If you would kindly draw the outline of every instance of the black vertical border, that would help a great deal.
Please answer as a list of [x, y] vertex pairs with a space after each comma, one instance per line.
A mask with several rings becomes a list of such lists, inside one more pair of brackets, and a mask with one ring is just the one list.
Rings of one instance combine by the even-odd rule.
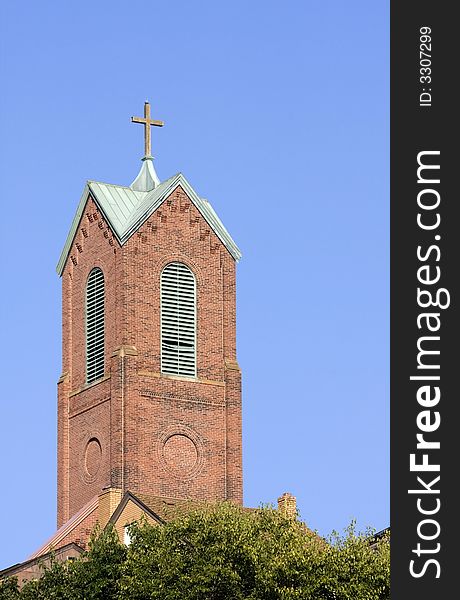
[[[460, 247], [460, 169], [458, 148], [460, 99], [456, 98], [460, 74], [459, 25], [454, 16], [455, 3], [418, 1], [404, 2], [393, 0], [391, 4], [391, 472], [391, 599], [435, 599], [457, 597], [460, 575], [459, 546], [460, 499], [455, 485], [460, 471], [460, 433], [457, 406], [460, 402], [460, 335], [459, 312]], [[440, 354], [431, 360], [441, 368], [428, 374], [438, 374], [442, 400], [431, 411], [439, 410], [442, 423], [437, 431], [424, 435], [427, 439], [440, 441], [440, 449], [429, 451], [429, 461], [440, 464], [440, 473], [418, 473], [409, 471], [409, 455], [416, 452], [417, 414], [424, 409], [417, 401], [416, 392], [421, 382], [410, 381], [410, 376], [422, 374], [417, 368], [417, 340], [423, 333], [417, 326], [417, 314], [426, 311], [417, 305], [417, 287], [429, 288], [417, 282], [417, 269], [428, 262], [441, 268], [441, 281], [430, 288], [434, 291], [441, 286], [450, 291], [451, 305], [445, 310], [426, 309], [439, 312], [442, 325], [438, 333]], [[417, 153], [429, 150], [439, 150], [441, 155], [426, 160], [440, 163], [440, 184], [435, 186], [442, 198], [439, 208], [441, 223], [437, 231], [422, 231], [417, 224], [417, 194], [424, 186], [417, 182]], [[431, 28], [431, 83], [420, 82], [420, 27]], [[431, 541], [420, 539], [416, 528], [424, 518], [434, 518], [440, 525], [439, 537]], [[422, 487], [417, 481], [417, 474], [429, 482], [439, 474], [441, 480], [431, 488], [440, 490], [439, 494], [411, 495], [407, 490]], [[432, 244], [438, 245], [441, 252], [440, 261], [434, 261], [435, 250], [426, 263], [417, 259], [417, 246], [427, 249]], [[422, 508], [436, 507], [436, 497], [442, 502], [439, 512], [431, 516], [420, 514], [417, 508], [417, 497], [422, 498]], [[440, 577], [436, 564], [427, 565], [425, 574], [416, 578], [409, 573], [410, 561], [415, 559], [414, 570], [420, 573], [429, 558], [439, 561]], [[419, 97], [424, 88], [431, 88], [431, 106], [419, 106]], [[440, 543], [439, 552], [417, 555], [413, 552], [419, 542], [422, 548], [435, 550]], [[433, 536], [437, 526], [423, 525], [422, 533]], [[418, 463], [423, 452], [418, 450]]]

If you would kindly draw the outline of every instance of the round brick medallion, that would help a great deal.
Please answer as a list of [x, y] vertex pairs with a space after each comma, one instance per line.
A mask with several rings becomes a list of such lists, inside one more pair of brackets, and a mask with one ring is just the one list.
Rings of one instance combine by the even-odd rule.
[[101, 444], [97, 438], [93, 437], [88, 442], [86, 446], [85, 455], [85, 468], [88, 478], [94, 480], [98, 473], [101, 466], [102, 452]]
[[191, 428], [183, 424], [177, 423], [171, 425], [160, 434], [157, 445], [159, 461], [163, 468], [169, 472], [174, 477], [183, 481], [195, 478], [199, 474], [203, 467], [205, 460], [205, 456], [203, 440], [198, 433]]
[[196, 468], [198, 459], [198, 453], [195, 443], [187, 436], [183, 434], [173, 434], [165, 441], [163, 449], [163, 456], [167, 467], [181, 476], [185, 476], [189, 474]]

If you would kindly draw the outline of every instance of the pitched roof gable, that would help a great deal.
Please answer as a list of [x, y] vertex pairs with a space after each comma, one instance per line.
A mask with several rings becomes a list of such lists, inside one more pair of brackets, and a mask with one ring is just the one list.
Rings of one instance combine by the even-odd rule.
[[133, 502], [145, 513], [160, 524], [164, 524], [167, 521], [181, 517], [195, 510], [203, 509], [209, 506], [209, 502], [197, 500], [171, 498], [127, 491], [108, 521], [115, 524], [121, 515], [129, 501]]
[[22, 572], [31, 567], [39, 562], [43, 564], [51, 558], [53, 552], [54, 557], [58, 559], [63, 556], [66, 557], [71, 550], [76, 554], [81, 554], [85, 551], [83, 548], [74, 542], [70, 542], [64, 546], [62, 546], [56, 550], [52, 550], [48, 552], [27, 560], [21, 563], [17, 563], [0, 571], [0, 579], [12, 576], [16, 576], [22, 574]]
[[152, 510], [143, 502], [139, 498], [129, 491], [127, 491], [124, 495], [117, 507], [111, 516], [108, 522], [115, 525], [129, 501], [134, 502], [141, 510], [147, 514], [154, 520], [161, 524], [165, 522], [163, 518]]
[[241, 252], [208, 201], [198, 196], [190, 184], [182, 173], [178, 173], [165, 181], [149, 192], [136, 191], [129, 187], [115, 185], [92, 181], [88, 181], [85, 187], [57, 266], [58, 275], [62, 274], [71, 246], [89, 196], [93, 198], [104, 217], [110, 225], [121, 246], [138, 230], [145, 221], [177, 187], [181, 186], [192, 202], [235, 260], [238, 261], [241, 257]]
[[29, 561], [50, 551], [54, 548], [70, 533], [97, 509], [99, 504], [99, 500], [98, 496], [95, 496], [66, 522], [58, 530], [50, 539], [28, 558]]

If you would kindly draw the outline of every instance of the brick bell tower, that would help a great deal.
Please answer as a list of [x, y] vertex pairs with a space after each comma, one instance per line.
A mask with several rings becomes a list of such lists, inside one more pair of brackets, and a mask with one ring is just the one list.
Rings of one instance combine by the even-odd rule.
[[198, 195], [181, 173], [161, 182], [154, 169], [150, 146], [150, 126], [164, 123], [150, 119], [150, 105], [145, 102], [144, 117], [131, 119], [145, 126], [145, 154], [139, 174], [130, 187], [88, 181], [85, 188], [56, 270], [62, 278], [63, 308], [63, 369], [58, 385], [58, 528], [106, 487], [171, 498], [242, 501], [241, 375], [236, 358], [235, 272], [240, 252], [209, 203]]

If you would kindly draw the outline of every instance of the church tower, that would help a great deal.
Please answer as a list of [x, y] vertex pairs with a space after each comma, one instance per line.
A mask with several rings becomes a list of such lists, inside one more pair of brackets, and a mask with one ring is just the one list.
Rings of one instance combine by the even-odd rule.
[[63, 333], [63, 369], [58, 385], [58, 528], [105, 488], [183, 499], [231, 500], [242, 504], [241, 374], [236, 359], [235, 272], [240, 252], [210, 204], [198, 195], [181, 173], [161, 182], [155, 172], [150, 147], [150, 127], [164, 125], [150, 117], [150, 105], [146, 102], [143, 118], [133, 117], [132, 121], [145, 125], [145, 154], [139, 174], [130, 187], [89, 181], [84, 190], [57, 268], [62, 281]]

